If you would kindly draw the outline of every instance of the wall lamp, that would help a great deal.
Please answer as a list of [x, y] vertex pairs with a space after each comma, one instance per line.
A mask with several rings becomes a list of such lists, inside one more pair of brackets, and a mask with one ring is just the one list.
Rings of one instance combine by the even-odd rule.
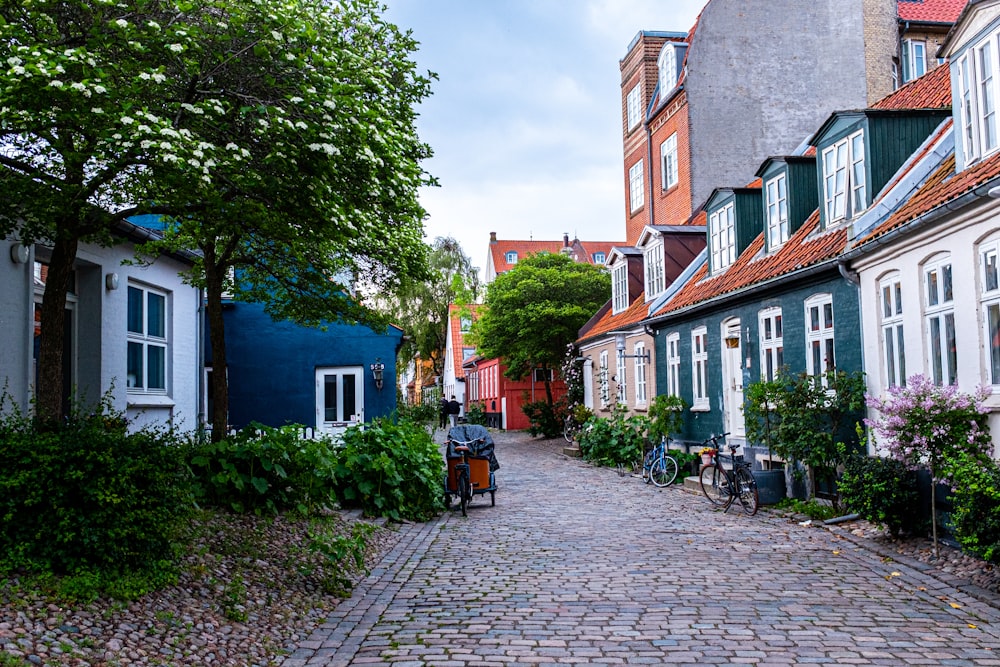
[[615, 336], [616, 349], [620, 357], [625, 358], [638, 358], [643, 359], [646, 364], [650, 363], [651, 358], [649, 349], [642, 354], [637, 355], [633, 354], [625, 354], [626, 345], [625, 334], [623, 333], [616, 333]]
[[10, 246], [10, 256], [13, 263], [20, 264], [26, 264], [30, 255], [29, 249], [26, 245], [19, 243], [15, 243]]
[[376, 362], [369, 365], [375, 385], [377, 390], [381, 390], [383, 387], [383, 377], [385, 366], [385, 364], [381, 362], [380, 358], [376, 358]]

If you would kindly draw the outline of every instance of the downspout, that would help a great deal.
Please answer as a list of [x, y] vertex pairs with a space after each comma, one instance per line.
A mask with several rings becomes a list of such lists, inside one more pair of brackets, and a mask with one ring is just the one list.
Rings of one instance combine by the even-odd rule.
[[654, 200], [653, 165], [653, 155], [651, 133], [647, 111], [647, 117], [643, 123], [646, 135], [647, 153], [647, 162], [650, 167], [649, 192], [648, 203], [649, 201], [648, 218], [648, 224], [651, 226], [655, 224], [654, 204]]
[[205, 312], [203, 288], [198, 288], [198, 301], [196, 311], [197, 351], [196, 395], [198, 401], [197, 412], [198, 416], [197, 437], [200, 442], [204, 436], [205, 431], [204, 427], [206, 416], [204, 409], [206, 403], [204, 378], [205, 374], [205, 345], [204, 340], [205, 326], [204, 322]]

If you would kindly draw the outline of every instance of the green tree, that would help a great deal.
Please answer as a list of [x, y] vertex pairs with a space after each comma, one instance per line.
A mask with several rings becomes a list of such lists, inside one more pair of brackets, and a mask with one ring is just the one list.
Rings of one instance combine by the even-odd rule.
[[[429, 78], [417, 75], [410, 57], [416, 42], [380, 17], [380, 6], [370, 0], [278, 2], [274, 0], [189, 0], [183, 3], [65, 1], [40, 0], [32, 3], [3, 3], [0, 12], [0, 136], [5, 146], [0, 165], [7, 206], [0, 213], [0, 231], [28, 243], [40, 241], [53, 247], [41, 313], [38, 413], [48, 418], [61, 417], [62, 324], [67, 291], [78, 246], [81, 242], [112, 243], [114, 226], [131, 215], [156, 212], [175, 222], [161, 247], [198, 249], [202, 258], [190, 279], [206, 289], [215, 365], [225, 367], [220, 294], [234, 288], [240, 298], [264, 301], [271, 314], [313, 324], [329, 320], [380, 322], [351, 296], [348, 276], [362, 274], [375, 286], [390, 285], [406, 274], [420, 275], [426, 266], [417, 188], [431, 181], [418, 164], [430, 150], [416, 138], [414, 105], [429, 92]], [[213, 425], [222, 434], [228, 400], [223, 373], [218, 373]], [[231, 283], [232, 269], [240, 269], [240, 282]]]
[[[577, 339], [580, 328], [607, 302], [611, 289], [610, 276], [602, 269], [593, 265], [575, 262], [565, 255], [543, 253], [522, 259], [509, 271], [499, 275], [488, 285], [485, 302], [486, 307], [472, 327], [472, 339], [480, 355], [488, 358], [501, 357], [507, 365], [506, 376], [512, 379], [521, 379], [535, 368], [560, 369], [568, 345]], [[544, 371], [546, 401], [551, 407], [553, 399], [549, 373]]]
[[450, 303], [469, 304], [477, 301], [480, 291], [478, 268], [474, 266], [457, 241], [450, 237], [438, 237], [434, 241], [428, 253], [429, 277], [425, 280], [410, 278], [402, 281], [397, 291], [380, 300], [380, 310], [393, 317], [393, 322], [403, 328], [408, 335], [400, 350], [399, 359], [401, 364], [408, 363], [417, 357], [431, 361], [436, 374], [442, 374]]

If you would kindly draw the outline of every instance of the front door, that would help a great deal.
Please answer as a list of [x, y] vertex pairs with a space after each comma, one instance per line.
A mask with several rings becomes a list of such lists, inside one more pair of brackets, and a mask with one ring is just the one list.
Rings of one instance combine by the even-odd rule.
[[722, 326], [722, 361], [724, 386], [724, 424], [731, 437], [738, 438], [745, 438], [745, 423], [743, 411], [743, 369], [741, 339], [741, 328], [739, 319], [731, 319], [725, 321]]
[[320, 368], [316, 369], [316, 433], [336, 434], [344, 431], [347, 427], [364, 422], [363, 369], [359, 367], [340, 367]]

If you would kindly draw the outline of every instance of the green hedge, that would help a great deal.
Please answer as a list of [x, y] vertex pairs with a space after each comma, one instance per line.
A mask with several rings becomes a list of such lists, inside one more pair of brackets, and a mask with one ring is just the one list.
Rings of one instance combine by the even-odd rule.
[[917, 532], [921, 525], [916, 475], [903, 464], [896, 460], [875, 456], [855, 455], [848, 458], [843, 474], [838, 484], [842, 502], [847, 509], [876, 524], [886, 526], [894, 536], [902, 532]]

